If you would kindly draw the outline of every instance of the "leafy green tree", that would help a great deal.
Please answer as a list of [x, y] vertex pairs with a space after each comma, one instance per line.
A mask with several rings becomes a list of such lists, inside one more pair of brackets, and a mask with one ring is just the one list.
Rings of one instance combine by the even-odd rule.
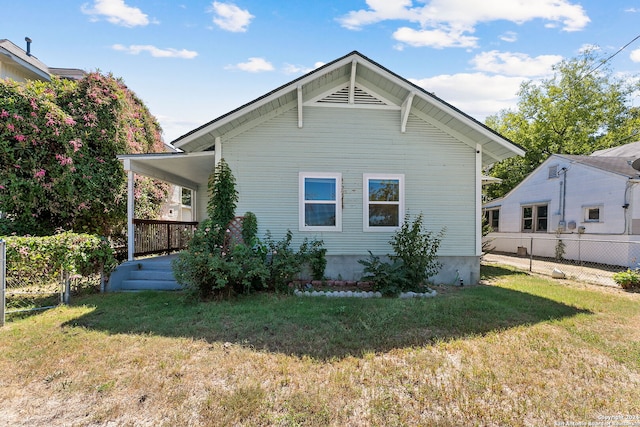
[[[142, 102], [120, 79], [94, 72], [77, 82], [55, 78], [50, 82], [36, 82], [18, 83], [9, 79], [0, 81], [0, 212], [0, 234], [16, 234], [49, 235], [59, 229], [112, 236], [122, 231], [126, 222], [126, 176], [116, 154], [155, 152], [164, 151], [159, 125]], [[135, 189], [137, 217], [154, 218], [162, 201], [166, 198], [168, 185], [137, 176]]]
[[594, 50], [588, 50], [576, 58], [565, 60], [554, 66], [554, 76], [548, 79], [524, 82], [518, 94], [519, 101], [516, 109], [503, 111], [487, 118], [486, 124], [527, 150], [525, 157], [511, 158], [494, 165], [490, 171], [491, 175], [502, 179], [502, 183], [492, 185], [487, 191], [489, 198], [502, 197], [552, 154], [590, 154], [594, 151], [630, 142], [640, 129], [639, 111], [629, 106], [629, 98], [640, 86], [615, 76], [596, 55]]
[[235, 187], [235, 178], [229, 166], [224, 159], [221, 159], [215, 167], [213, 172], [209, 177], [208, 187], [209, 191], [209, 199], [207, 207], [207, 213], [213, 224], [221, 232], [217, 242], [221, 246], [224, 241], [224, 236], [228, 226], [235, 216], [235, 211], [238, 200], [238, 193]]

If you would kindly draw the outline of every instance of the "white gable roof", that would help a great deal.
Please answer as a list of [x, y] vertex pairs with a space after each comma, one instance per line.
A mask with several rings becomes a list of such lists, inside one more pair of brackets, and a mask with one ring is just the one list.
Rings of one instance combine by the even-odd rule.
[[402, 129], [410, 112], [473, 148], [479, 143], [482, 147], [484, 166], [517, 155], [524, 155], [524, 150], [481, 123], [432, 94], [376, 63], [358, 52], [354, 51], [264, 95], [245, 105], [213, 120], [174, 140], [171, 145], [188, 152], [211, 150], [217, 138], [230, 138], [246, 129], [280, 113], [297, 107], [299, 111], [299, 127], [303, 126], [304, 119], [303, 109], [309, 105], [323, 105], [394, 109], [400, 110], [402, 119], [398, 127]]

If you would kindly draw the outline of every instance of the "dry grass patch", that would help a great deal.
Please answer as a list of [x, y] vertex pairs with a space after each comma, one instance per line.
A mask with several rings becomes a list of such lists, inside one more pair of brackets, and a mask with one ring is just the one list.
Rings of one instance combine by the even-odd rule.
[[495, 267], [484, 270], [486, 286], [442, 289], [441, 295], [431, 300], [341, 300], [259, 295], [232, 301], [190, 305], [183, 304], [179, 294], [163, 293], [99, 295], [86, 297], [75, 306], [63, 307], [9, 323], [0, 332], [0, 399], [3, 407], [0, 425], [25, 426], [168, 426], [249, 425], [266, 426], [507, 425], [511, 426], [550, 425], [560, 421], [595, 422], [609, 415], [640, 415], [640, 342], [636, 325], [640, 317], [640, 295], [544, 279]]

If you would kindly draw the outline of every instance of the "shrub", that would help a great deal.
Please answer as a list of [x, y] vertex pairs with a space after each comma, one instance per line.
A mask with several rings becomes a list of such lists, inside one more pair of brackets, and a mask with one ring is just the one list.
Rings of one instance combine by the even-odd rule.
[[441, 266], [437, 259], [437, 252], [444, 234], [444, 228], [437, 235], [425, 229], [423, 223], [423, 215], [419, 214], [412, 223], [407, 215], [401, 227], [393, 236], [389, 242], [395, 253], [388, 255], [390, 262], [384, 262], [378, 257], [369, 252], [369, 259], [357, 261], [365, 267], [363, 279], [373, 282], [374, 289], [386, 295], [396, 295], [404, 291], [420, 290], [426, 286], [428, 278], [438, 273]]
[[314, 275], [322, 276], [326, 267], [325, 250], [322, 246], [322, 241], [310, 241], [305, 239], [297, 252], [291, 248], [292, 234], [289, 229], [284, 238], [278, 241], [274, 240], [268, 230], [263, 243], [257, 237], [258, 224], [255, 214], [247, 212], [243, 221], [242, 230], [243, 244], [237, 244], [231, 239], [225, 239], [228, 225], [235, 218], [235, 208], [238, 196], [235, 186], [235, 180], [228, 165], [222, 159], [209, 178], [209, 187], [210, 201], [208, 205], [209, 218], [200, 223], [186, 251], [181, 252], [173, 264], [176, 280], [185, 286], [191, 296], [197, 296], [201, 298], [238, 293], [247, 293], [257, 290], [270, 289], [278, 291], [287, 289], [288, 283], [300, 273], [304, 265], [309, 265]]
[[628, 269], [625, 271], [618, 272], [613, 274], [613, 280], [624, 289], [640, 288], [640, 271], [637, 269], [632, 270]]
[[36, 237], [24, 236], [14, 236], [2, 237], [6, 242], [7, 274], [20, 277], [21, 281], [25, 283], [36, 284], [40, 281], [54, 281], [59, 280], [61, 270], [73, 275], [88, 276], [101, 273], [108, 274], [114, 269], [117, 264], [111, 246], [107, 240], [98, 236], [68, 232], [64, 232], [53, 236]]
[[[122, 232], [126, 225], [126, 176], [121, 162], [116, 158], [116, 154], [160, 152], [165, 151], [161, 136], [161, 129], [146, 107], [122, 81], [111, 76], [93, 72], [77, 82], [54, 78], [49, 82], [32, 81], [21, 83], [8, 79], [0, 79], [0, 211], [0, 234], [53, 235], [58, 228], [77, 232], [111, 236]], [[159, 211], [160, 202], [166, 198], [168, 188], [166, 184], [140, 176], [135, 179], [136, 214], [138, 218], [154, 217]]]
[[245, 244], [251, 247], [258, 243], [257, 233], [258, 231], [258, 225], [257, 218], [255, 214], [251, 212], [246, 212], [242, 224], [242, 237]]
[[210, 220], [206, 220], [198, 227], [187, 251], [180, 252], [173, 265], [177, 281], [184, 285], [190, 295], [205, 299], [214, 296], [228, 296], [239, 293], [248, 293], [260, 290], [274, 290], [280, 292], [287, 290], [288, 284], [298, 276], [307, 262], [312, 262], [316, 269], [326, 264], [322, 242], [305, 240], [297, 252], [291, 248], [292, 234], [289, 230], [282, 240], [274, 240], [268, 231], [264, 242], [259, 241], [254, 245], [238, 244], [226, 251], [216, 242], [217, 228]]
[[277, 241], [272, 238], [271, 233], [267, 231], [264, 243], [267, 255], [267, 262], [269, 273], [268, 288], [277, 291], [282, 291], [287, 289], [288, 284], [298, 276], [307, 264], [311, 269], [313, 276], [322, 278], [326, 264], [326, 249], [322, 248], [323, 241], [311, 240], [305, 238], [298, 251], [294, 251], [291, 247], [292, 236], [292, 231], [288, 230], [283, 238]]
[[408, 281], [406, 272], [401, 261], [388, 262], [383, 262], [378, 255], [376, 256], [369, 250], [369, 258], [364, 260], [357, 261], [364, 266], [365, 280], [373, 282], [373, 289], [380, 292], [386, 296], [395, 296], [406, 290], [411, 289], [411, 282]]

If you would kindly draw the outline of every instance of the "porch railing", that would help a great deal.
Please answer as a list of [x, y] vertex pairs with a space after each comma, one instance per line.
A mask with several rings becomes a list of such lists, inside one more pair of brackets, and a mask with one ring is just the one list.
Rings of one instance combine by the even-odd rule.
[[186, 248], [188, 243], [191, 239], [197, 226], [198, 222], [182, 222], [176, 221], [154, 220], [133, 219], [134, 229], [134, 256], [138, 256], [165, 253], [169, 253], [181, 250]]

